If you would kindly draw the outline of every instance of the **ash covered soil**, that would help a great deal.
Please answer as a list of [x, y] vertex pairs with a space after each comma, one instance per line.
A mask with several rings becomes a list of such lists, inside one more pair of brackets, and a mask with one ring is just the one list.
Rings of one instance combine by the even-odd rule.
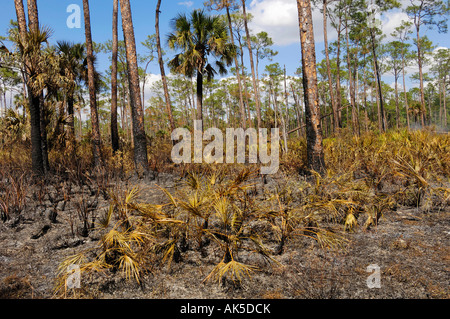
[[[228, 283], [220, 285], [214, 282], [203, 282], [220, 258], [216, 252], [210, 251], [205, 256], [194, 250], [189, 250], [181, 256], [183, 260], [168, 267], [157, 267], [143, 277], [141, 285], [125, 279], [121, 274], [108, 271], [81, 279], [83, 288], [77, 298], [148, 298], [169, 299], [186, 298], [192, 299], [211, 298], [395, 298], [450, 298], [450, 207], [433, 211], [399, 206], [397, 210], [385, 213], [376, 228], [369, 230], [358, 227], [347, 235], [349, 243], [345, 249], [323, 249], [312, 239], [300, 237], [287, 242], [284, 253], [274, 257], [280, 264], [270, 265], [263, 260], [251, 260], [252, 264], [257, 264], [260, 269], [238, 286]], [[58, 185], [41, 190], [41, 198], [36, 198], [37, 190], [28, 190], [26, 209], [19, 214], [0, 224], [0, 298], [56, 298], [54, 291], [59, 264], [67, 257], [97, 244], [101, 236], [96, 230], [83, 235], [81, 221], [76, 214], [76, 200], [57, 200]], [[128, 181], [146, 187], [141, 196], [147, 203], [158, 204], [168, 201], [156, 184], [163, 186], [170, 190], [175, 187], [176, 178], [168, 174], [160, 174], [156, 181]], [[95, 196], [92, 189], [73, 186], [71, 191], [74, 196], [79, 195], [96, 206], [94, 217], [109, 207], [109, 201], [101, 196]], [[374, 264], [379, 265], [381, 273], [381, 288], [368, 288], [367, 279], [371, 274], [366, 267]], [[271, 181], [264, 187], [271, 187]]]

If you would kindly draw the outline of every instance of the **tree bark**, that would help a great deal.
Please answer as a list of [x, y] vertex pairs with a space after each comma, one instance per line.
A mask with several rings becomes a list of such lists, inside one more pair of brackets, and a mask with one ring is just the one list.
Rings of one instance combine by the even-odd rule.
[[37, 32], [39, 30], [39, 26], [38, 11], [36, 0], [27, 0], [28, 13], [29, 25], [29, 30], [35, 32]]
[[117, 112], [118, 105], [117, 78], [118, 70], [117, 72], [118, 62], [118, 5], [119, 7], [118, 0], [114, 0], [113, 5], [113, 16], [112, 55], [111, 78], [111, 143], [114, 154], [119, 150], [119, 144], [118, 123], [117, 119], [118, 115], [118, 110]]
[[134, 158], [137, 171], [143, 170], [147, 172], [148, 166], [147, 143], [145, 131], [143, 106], [142, 105], [140, 95], [139, 77], [137, 59], [135, 39], [130, 2], [129, 0], [120, 0], [121, 13], [122, 19], [122, 24], [126, 50], [131, 105], [131, 113], [133, 125], [134, 153]]
[[93, 164], [96, 169], [101, 165], [102, 160], [101, 155], [101, 141], [97, 106], [96, 95], [96, 91], [94, 63], [92, 38], [91, 31], [90, 21], [89, 0], [83, 0], [83, 7], [85, 27], [86, 45], [86, 49], [88, 72], [88, 81], [89, 93], [91, 116], [92, 136], [93, 158]]
[[68, 125], [68, 140], [73, 144], [72, 147], [74, 147], [75, 143], [75, 136], [74, 115], [74, 99], [73, 92], [70, 92], [67, 97], [67, 105], [68, 121], [67, 119]]
[[155, 26], [157, 46], [158, 58], [163, 86], [166, 106], [166, 109], [168, 114], [170, 127], [171, 131], [175, 131], [175, 126], [172, 111], [170, 98], [168, 86], [165, 71], [162, 53], [161, 46], [160, 36], [159, 23], [159, 16], [160, 12], [161, 0], [158, 0], [156, 10]]
[[[49, 171], [48, 151], [47, 130], [47, 124], [43, 92], [36, 93], [32, 93], [38, 95], [38, 99], [35, 101], [39, 101], [40, 117], [41, 144], [42, 159], [43, 161], [44, 175]], [[36, 0], [27, 0], [28, 15], [29, 23], [29, 31], [35, 33], [39, 32], [39, 25], [38, 10]]]
[[[203, 75], [202, 71], [198, 70], [197, 71], [196, 91], [197, 112], [196, 119], [202, 121], [203, 123]], [[200, 68], [203, 69], [203, 66]]]
[[307, 143], [307, 159], [309, 168], [324, 175], [325, 169], [322, 131], [320, 123], [320, 114], [316, 66], [315, 47], [312, 16], [311, 3], [307, 0], [297, 0], [298, 13], [299, 19], [300, 37], [302, 56], [303, 83], [305, 99], [306, 127]]

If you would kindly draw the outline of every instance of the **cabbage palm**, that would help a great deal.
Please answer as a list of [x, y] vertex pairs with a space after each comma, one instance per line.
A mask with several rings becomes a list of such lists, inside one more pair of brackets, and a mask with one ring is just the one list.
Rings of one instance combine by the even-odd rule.
[[66, 96], [69, 131], [69, 137], [72, 143], [74, 141], [75, 134], [74, 121], [74, 93], [85, 72], [84, 67], [86, 59], [85, 48], [83, 44], [75, 44], [65, 41], [61, 41], [57, 43], [57, 47], [60, 57], [60, 67], [64, 82], [64, 87]]
[[[169, 63], [172, 72], [182, 74], [188, 77], [197, 76], [197, 120], [203, 120], [202, 108], [203, 102], [203, 79], [205, 75], [209, 81], [218, 73], [222, 75], [227, 73], [226, 66], [230, 66], [236, 53], [236, 47], [230, 43], [226, 23], [216, 15], [210, 16], [206, 14], [201, 10], [194, 10], [189, 17], [184, 14], [180, 14], [172, 20], [173, 33], [169, 34], [168, 43], [171, 49], [182, 50]], [[215, 58], [215, 63], [210, 63], [210, 58]]]

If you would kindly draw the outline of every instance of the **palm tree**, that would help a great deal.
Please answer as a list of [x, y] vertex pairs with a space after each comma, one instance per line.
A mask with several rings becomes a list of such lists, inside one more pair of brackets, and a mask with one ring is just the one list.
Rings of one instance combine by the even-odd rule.
[[19, 32], [18, 37], [16, 42], [19, 44], [20, 53], [22, 58], [24, 79], [26, 83], [28, 94], [28, 100], [30, 112], [31, 140], [31, 152], [32, 170], [34, 174], [39, 176], [44, 174], [44, 167], [42, 147], [41, 128], [41, 117], [39, 96], [33, 91], [30, 79], [35, 75], [34, 73], [33, 66], [30, 60], [30, 56], [33, 50], [33, 45], [29, 45], [30, 35], [28, 31], [24, 7], [23, 0], [14, 0]]
[[307, 155], [308, 167], [316, 172], [325, 173], [325, 168], [322, 131], [320, 121], [320, 114], [319, 99], [317, 81], [317, 77], [313, 23], [311, 5], [310, 0], [297, 0], [302, 58], [302, 62], [305, 108], [307, 144]]
[[[47, 124], [46, 118], [46, 114], [44, 102], [44, 95], [42, 90], [38, 95], [40, 114], [40, 121], [41, 143], [41, 148], [43, 164], [44, 172], [45, 173], [49, 170], [48, 151], [47, 132], [46, 128]], [[38, 11], [37, 4], [36, 0], [27, 0], [28, 16], [29, 28], [29, 32], [35, 35], [39, 35], [40, 31], [39, 24]], [[36, 45], [36, 53], [40, 51], [40, 44], [39, 42], [37, 47]]]
[[38, 11], [37, 6], [36, 0], [27, 0], [28, 14], [29, 26], [29, 30], [32, 31], [38, 31], [39, 27]]
[[79, 85], [80, 81], [83, 79], [84, 69], [84, 62], [86, 58], [85, 52], [85, 48], [83, 44], [75, 44], [65, 41], [57, 41], [57, 47], [60, 57], [60, 69], [61, 74], [64, 78], [65, 82], [64, 88], [66, 97], [68, 118], [67, 121], [69, 129], [68, 134], [69, 140], [73, 145], [75, 141], [74, 112], [74, 97], [75, 91]]
[[[229, 31], [231, 36], [230, 37], [231, 42], [234, 46], [234, 38], [233, 33], [232, 20], [230, 11], [239, 8], [235, 0], [210, 0], [204, 3], [208, 8], [219, 11], [225, 8]], [[244, 101], [243, 96], [243, 91], [240, 67], [236, 54], [234, 57], [234, 63], [236, 71], [236, 75], [238, 83], [239, 97], [240, 109], [241, 123], [241, 127], [246, 130], [246, 118]], [[249, 124], [251, 127], [251, 120], [252, 119], [248, 118]]]
[[129, 0], [120, 0], [120, 5], [122, 20], [123, 31], [126, 49], [126, 56], [128, 72], [128, 76], [130, 99], [134, 146], [134, 158], [136, 169], [139, 171], [147, 171], [148, 167], [147, 144], [144, 122], [144, 115], [140, 91], [140, 82], [138, 68], [136, 49], [135, 38], [132, 17], [130, 2]]
[[102, 160], [101, 155], [101, 141], [99, 123], [97, 106], [96, 95], [95, 75], [94, 62], [93, 46], [92, 41], [90, 21], [89, 0], [83, 0], [83, 7], [85, 27], [86, 45], [87, 64], [88, 72], [88, 82], [90, 103], [91, 117], [92, 133], [93, 155], [93, 163], [96, 168], [100, 166]]
[[[196, 72], [197, 78], [197, 120], [203, 120], [203, 79], [205, 75], [208, 80], [212, 79], [217, 72], [222, 75], [227, 73], [226, 66], [230, 66], [236, 53], [236, 47], [229, 42], [229, 37], [226, 24], [217, 16], [208, 16], [201, 10], [194, 10], [188, 18], [185, 14], [178, 15], [172, 22], [173, 33], [169, 35], [168, 40], [169, 48], [183, 50], [169, 62], [169, 66], [173, 72], [182, 74], [188, 77], [193, 77]], [[209, 62], [209, 58], [215, 58], [215, 66]]]

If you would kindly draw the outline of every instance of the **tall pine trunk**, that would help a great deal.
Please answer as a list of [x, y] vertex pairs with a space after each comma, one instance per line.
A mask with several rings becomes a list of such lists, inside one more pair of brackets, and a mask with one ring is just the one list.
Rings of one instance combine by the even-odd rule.
[[244, 21], [244, 25], [246, 33], [246, 37], [248, 50], [249, 51], [250, 63], [252, 74], [253, 85], [254, 93], [255, 104], [257, 113], [257, 124], [258, 128], [260, 128], [262, 124], [261, 115], [261, 108], [259, 98], [259, 90], [256, 78], [255, 68], [254, 66], [253, 55], [251, 45], [251, 37], [248, 26], [248, 22], [246, 10], [245, 0], [242, 0], [242, 5]]
[[348, 77], [350, 96], [351, 112], [352, 120], [352, 126], [353, 134], [359, 136], [359, 131], [357, 118], [356, 114], [356, 110], [355, 87], [352, 68], [351, 65], [350, 51], [349, 42], [349, 35], [348, 31], [349, 27], [348, 22], [348, 17], [347, 15], [345, 25], [346, 23], [346, 35], [345, 33], [346, 39], [347, 61]]
[[420, 37], [419, 33], [420, 29], [418, 24], [416, 28], [417, 50], [418, 64], [419, 72], [420, 94], [421, 101], [420, 112], [420, 118], [422, 127], [426, 126], [425, 125], [425, 98], [424, 91], [423, 70], [423, 65], [420, 38]]
[[140, 95], [140, 85], [137, 59], [135, 38], [132, 17], [130, 2], [129, 0], [120, 0], [120, 5], [121, 11], [123, 32], [125, 41], [127, 62], [131, 109], [134, 145], [134, 159], [137, 171], [147, 171], [148, 167], [147, 144], [144, 121], [144, 113]]
[[101, 141], [99, 123], [97, 106], [96, 95], [95, 72], [94, 66], [93, 45], [92, 40], [90, 20], [89, 1], [87, 0], [83, 0], [83, 7], [85, 27], [86, 45], [87, 64], [88, 70], [88, 79], [89, 95], [91, 116], [92, 136], [93, 158], [93, 164], [96, 169], [101, 165], [102, 160], [101, 155]]
[[410, 128], [410, 122], [409, 111], [409, 107], [408, 103], [406, 87], [405, 80], [406, 79], [405, 74], [405, 58], [403, 54], [402, 55], [402, 78], [403, 82], [404, 100], [405, 109], [406, 113], [407, 125], [408, 131]]
[[111, 143], [114, 153], [119, 150], [119, 145], [118, 122], [117, 120], [118, 116], [118, 110], [117, 112], [118, 104], [118, 89], [117, 79], [118, 73], [117, 69], [118, 63], [118, 0], [114, 0], [113, 7], [113, 14], [112, 47], [112, 55], [111, 78]]
[[394, 77], [395, 79], [395, 98], [396, 116], [396, 125], [397, 131], [400, 127], [400, 117], [399, 106], [398, 87], [398, 72], [396, 69]]
[[156, 10], [155, 26], [157, 46], [158, 58], [163, 86], [166, 106], [167, 113], [169, 118], [169, 122], [171, 131], [175, 131], [175, 126], [172, 111], [170, 98], [165, 71], [163, 59], [161, 47], [160, 35], [159, 26], [159, 18], [160, 12], [161, 0], [158, 0]]
[[[238, 82], [239, 97], [240, 109], [241, 123], [241, 127], [246, 130], [246, 116], [245, 107], [243, 99], [243, 93], [241, 77], [240, 73], [240, 69], [237, 57], [237, 55], [234, 56], [234, 61], [236, 70], [236, 74]], [[235, 45], [233, 32], [232, 23], [229, 6], [227, 4], [226, 9], [226, 11], [229, 29], [231, 42], [233, 46]], [[251, 122], [249, 117], [249, 124], [251, 127]]]
[[306, 124], [307, 146], [307, 159], [309, 169], [325, 174], [325, 168], [322, 131], [320, 123], [320, 114], [317, 77], [313, 23], [311, 5], [310, 0], [297, 0], [302, 58], [303, 82], [305, 101]]
[[384, 110], [384, 103], [381, 82], [381, 77], [376, 51], [375, 35], [374, 30], [373, 28], [370, 28], [371, 41], [372, 47], [373, 59], [377, 83], [377, 87], [379, 104], [379, 116], [381, 117], [379, 120], [381, 124], [381, 132], [386, 132], [387, 127], [386, 126], [386, 122]]
[[341, 87], [340, 66], [340, 59], [341, 43], [340, 38], [341, 40], [342, 26], [342, 18], [340, 12], [339, 15], [339, 20], [337, 32], [337, 37], [336, 58], [336, 106], [338, 110], [337, 112], [338, 114], [338, 119], [340, 126], [341, 129], [342, 127], [342, 106]]
[[332, 109], [333, 115], [333, 129], [334, 133], [338, 132], [341, 127], [341, 125], [338, 113], [338, 109], [334, 93], [332, 81], [331, 70], [329, 55], [328, 43], [327, 30], [327, 0], [323, 0], [323, 26], [324, 34], [325, 54], [326, 58], [327, 72], [329, 91]]

